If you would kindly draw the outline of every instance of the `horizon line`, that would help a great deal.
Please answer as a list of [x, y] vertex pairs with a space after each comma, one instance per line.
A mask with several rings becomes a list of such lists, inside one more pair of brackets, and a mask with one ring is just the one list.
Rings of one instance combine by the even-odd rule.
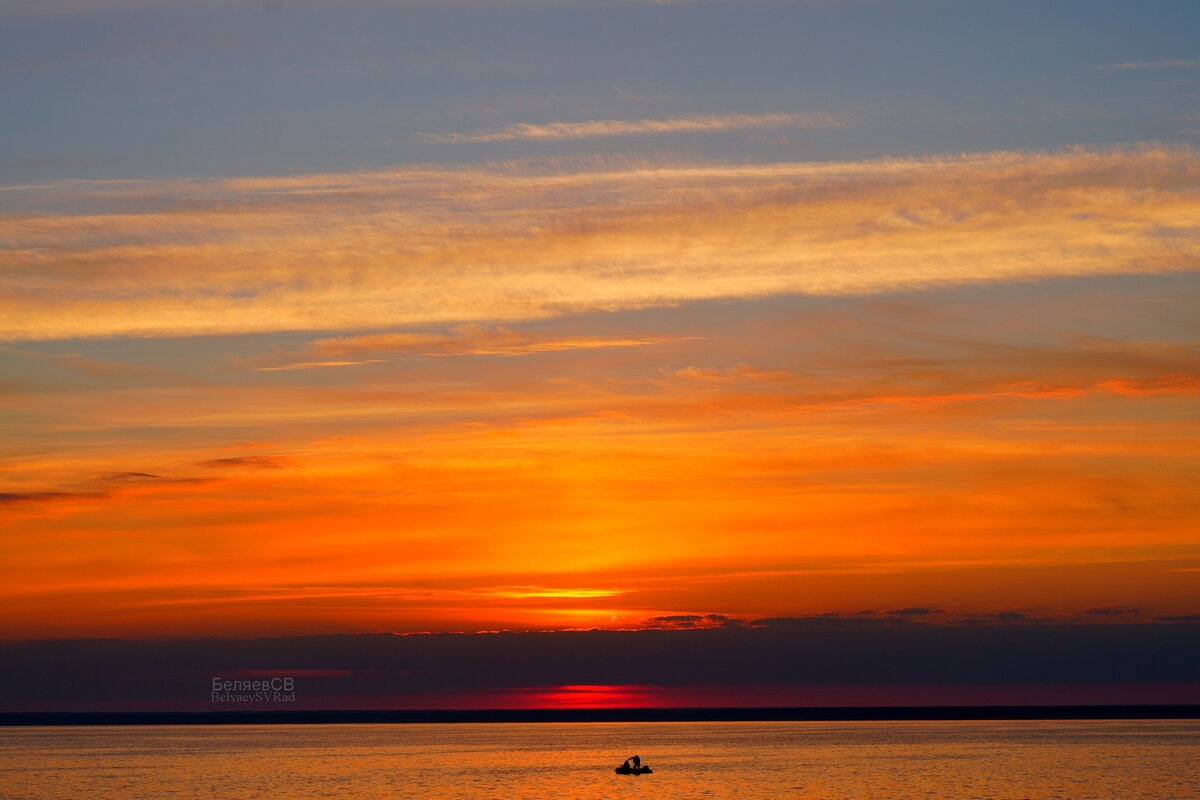
[[124, 711], [120, 712], [66, 711], [0, 712], [0, 727], [63, 726], [294, 724], [380, 724], [638, 722], [905, 721], [983, 721], [1200, 719], [1200, 704], [1107, 704], [1103, 705], [1033, 705], [821, 707], [569, 708], [505, 709], [375, 710]]

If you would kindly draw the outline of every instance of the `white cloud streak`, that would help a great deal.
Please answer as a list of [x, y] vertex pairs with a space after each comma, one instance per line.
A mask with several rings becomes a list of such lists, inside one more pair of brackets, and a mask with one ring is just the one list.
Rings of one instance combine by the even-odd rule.
[[1100, 71], [1130, 71], [1176, 69], [1193, 69], [1200, 68], [1200, 60], [1186, 59], [1163, 59], [1155, 61], [1129, 61], [1097, 66], [1093, 69]]
[[846, 118], [831, 113], [811, 112], [807, 113], [790, 113], [703, 115], [657, 119], [623, 120], [596, 120], [576, 122], [518, 123], [496, 130], [471, 133], [423, 134], [427, 140], [444, 143], [474, 143], [525, 140], [552, 140], [656, 134], [669, 134], [767, 128], [836, 128], [846, 125]]
[[[29, 209], [0, 216], [0, 340], [30, 340], [114, 336], [162, 336], [280, 331], [361, 331], [473, 322], [493, 324], [581, 312], [655, 307], [705, 299], [758, 297], [776, 294], [850, 295], [983, 282], [1200, 269], [1200, 155], [1188, 148], [1148, 147], [1130, 150], [976, 154], [920, 160], [732, 165], [629, 162], [563, 166], [504, 164], [472, 169], [414, 168], [387, 172], [160, 183], [71, 183], [7, 193], [5, 203]], [[331, 352], [308, 361], [344, 360]]]

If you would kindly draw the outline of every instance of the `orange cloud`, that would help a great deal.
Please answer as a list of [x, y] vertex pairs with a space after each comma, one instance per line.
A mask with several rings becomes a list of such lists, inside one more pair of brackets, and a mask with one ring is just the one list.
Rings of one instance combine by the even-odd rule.
[[1097, 384], [1097, 388], [1124, 395], [1135, 396], [1145, 396], [1179, 394], [1200, 394], [1200, 375], [1170, 375], [1153, 378], [1125, 378], [1106, 380]]
[[[454, 630], [620, 626], [702, 610], [742, 619], [863, 608], [955, 608], [961, 614], [1020, 608], [1031, 614], [1061, 614], [1065, 597], [1088, 608], [1136, 606], [1190, 613], [1190, 607], [1172, 607], [1196, 573], [1163, 571], [1192, 565], [1195, 510], [1186, 476], [1192, 434], [1172, 418], [1142, 420], [1131, 432], [1107, 425], [1084, 435], [1010, 428], [994, 410], [957, 421], [941, 402], [904, 408], [915, 417], [896, 418], [883, 402], [853, 414], [797, 415], [781, 370], [733, 369], [741, 379], [783, 390], [783, 399], [733, 393], [702, 400], [669, 383], [660, 396], [587, 396], [586, 409], [621, 404], [629, 413], [618, 420], [580, 415], [570, 428], [518, 424], [533, 403], [548, 417], [578, 399], [556, 387], [539, 397], [494, 393], [462, 427], [458, 413], [411, 422], [394, 417], [397, 403], [363, 396], [374, 412], [363, 441], [284, 442], [296, 456], [281, 470], [276, 460], [145, 457], [152, 470], [123, 470], [125, 474], [195, 475], [199, 466], [223, 466], [208, 483], [102, 479], [109, 495], [9, 504], [0, 538], [10, 557], [0, 575], [6, 596], [23, 598], [10, 606], [71, 627], [69, 607], [88, 606], [87, 631], [118, 634], [140, 631], [273, 633], [321, 630]], [[1036, 415], [1076, 420], [1096, 403], [1171, 403], [1170, 398], [1104, 394], [1071, 395], [1069, 412], [1036, 405]], [[55, 465], [24, 464], [27, 475], [109, 474], [74, 453]], [[270, 396], [255, 428], [269, 426], [272, 441], [293, 430], [298, 418]], [[216, 390], [181, 417], [182, 406], [163, 409], [164, 421], [176, 426], [200, 413], [224, 417]], [[333, 412], [324, 421], [348, 419], [347, 395], [329, 407], [315, 396], [293, 398]], [[1021, 403], [1061, 405], [1055, 393], [1017, 387]], [[4, 618], [9, 630], [26, 630], [19, 619]], [[512, 432], [509, 438], [484, 438], [499, 429]], [[249, 392], [236, 402], [264, 402]]]

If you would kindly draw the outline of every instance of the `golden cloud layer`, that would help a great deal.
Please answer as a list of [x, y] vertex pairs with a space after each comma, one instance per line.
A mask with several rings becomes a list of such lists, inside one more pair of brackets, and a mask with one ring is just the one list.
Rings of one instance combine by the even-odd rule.
[[1075, 151], [1056, 154], [993, 153], [920, 160], [730, 166], [631, 162], [551, 169], [521, 163], [470, 169], [412, 168], [388, 172], [166, 183], [72, 182], [6, 191], [6, 204], [30, 210], [0, 216], [5, 265], [0, 274], [0, 337], [7, 340], [385, 328], [436, 323], [533, 319], [580, 311], [644, 308], [710, 298], [743, 298], [785, 293], [844, 295], [978, 282], [1195, 269], [1199, 263], [1200, 159], [1192, 149], [1159, 147], [1105, 152]]

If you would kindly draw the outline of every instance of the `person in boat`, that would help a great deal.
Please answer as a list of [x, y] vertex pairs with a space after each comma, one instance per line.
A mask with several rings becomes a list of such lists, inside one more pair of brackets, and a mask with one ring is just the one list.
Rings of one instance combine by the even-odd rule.
[[632, 766], [634, 770], [640, 769], [641, 760], [639, 755], [635, 755], [626, 762], [628, 766], [630, 760], [632, 762]]
[[631, 769], [630, 762], [631, 761], [627, 758], [624, 763], [622, 768], [626, 770], [627, 770]]

